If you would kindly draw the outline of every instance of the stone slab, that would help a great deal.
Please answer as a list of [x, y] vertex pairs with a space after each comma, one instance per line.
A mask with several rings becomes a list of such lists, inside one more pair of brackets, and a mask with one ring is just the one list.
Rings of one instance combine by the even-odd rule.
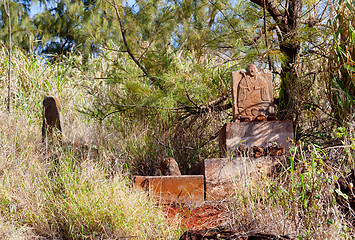
[[148, 189], [148, 177], [146, 176], [135, 176], [133, 182], [133, 189], [137, 190], [138, 189], [143, 191], [147, 191]]
[[262, 174], [267, 175], [271, 174], [272, 172], [279, 163], [284, 161], [285, 156], [272, 157], [270, 156], [264, 156], [256, 159], [247, 157], [223, 158], [206, 159], [204, 162], [205, 168], [206, 201], [214, 201], [225, 200], [237, 194], [240, 187], [249, 184], [253, 182], [253, 179], [260, 177]]
[[133, 185], [134, 189], [138, 189], [143, 190], [148, 192], [149, 198], [153, 201], [157, 203], [165, 204], [170, 203], [204, 203], [204, 175], [183, 175], [181, 176], [135, 176]]
[[287, 141], [287, 138], [294, 139], [293, 124], [291, 121], [270, 121], [266, 122], [233, 122], [225, 124], [220, 131], [219, 138], [219, 143], [220, 157], [224, 157], [228, 156], [235, 151], [238, 146], [242, 145], [247, 148], [255, 146], [269, 147], [270, 143], [275, 143], [279, 146], [283, 147], [287, 153], [291, 145], [291, 141]]

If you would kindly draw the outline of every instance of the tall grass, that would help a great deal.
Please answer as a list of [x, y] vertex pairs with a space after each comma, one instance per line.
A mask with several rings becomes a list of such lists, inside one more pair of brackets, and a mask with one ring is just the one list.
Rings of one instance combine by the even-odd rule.
[[[79, 112], [97, 104], [98, 95], [107, 100], [106, 92], [97, 91], [93, 94], [88, 94], [88, 90], [112, 90], [118, 86], [106, 81], [111, 63], [107, 57], [89, 59], [84, 68], [79, 55], [71, 55], [55, 63], [15, 50], [13, 65], [13, 110], [9, 115], [6, 110], [7, 98], [5, 80], [0, 87], [0, 238], [5, 239], [119, 239], [125, 237], [136, 239], [177, 239], [180, 235], [178, 224], [167, 224], [161, 211], [142, 194], [131, 190], [130, 172], [140, 168], [142, 172], [155, 173], [157, 159], [166, 155], [180, 154], [187, 165], [193, 154], [199, 157], [217, 153], [215, 149], [193, 149], [194, 153], [189, 156], [181, 147], [185, 145], [184, 139], [189, 139], [191, 146], [198, 145], [205, 141], [203, 132], [210, 136], [228, 116], [226, 112], [220, 116], [206, 113], [204, 119], [183, 120], [178, 124], [174, 121], [153, 121], [155, 116], [135, 115], [109, 115], [110, 120], [98, 121]], [[263, 175], [245, 185], [239, 184], [235, 187], [236, 195], [228, 204], [231, 215], [231, 222], [237, 230], [267, 232], [278, 234], [289, 234], [300, 239], [350, 239], [354, 234], [351, 220], [340, 210], [342, 206], [336, 201], [339, 196], [338, 180], [346, 175], [354, 166], [355, 153], [354, 130], [351, 126], [347, 128], [338, 128], [333, 134], [334, 139], [340, 146], [324, 149], [312, 144], [294, 146], [293, 154], [281, 167], [276, 179]], [[47, 146], [41, 143], [41, 117], [42, 99], [48, 95], [55, 96], [61, 101], [63, 116], [63, 144], [59, 146]], [[0, 72], [6, 72], [6, 50], [0, 49]], [[197, 70], [185, 63], [180, 66], [186, 70], [186, 78]], [[226, 74], [209, 67], [218, 82]], [[174, 115], [157, 112], [159, 119], [173, 119]], [[127, 72], [135, 69], [126, 62]], [[183, 138], [182, 133], [191, 138]], [[179, 151], [173, 152], [174, 147]]]
[[355, 154], [355, 148], [354, 133], [352, 133], [351, 144], [345, 146], [334, 147], [327, 149], [321, 149], [317, 146], [312, 144], [307, 145], [301, 144], [293, 147], [291, 156], [280, 163], [280, 168], [275, 178], [269, 176], [264, 172], [260, 172], [257, 178], [248, 178], [242, 185], [238, 185], [235, 189], [235, 196], [228, 205], [237, 228], [249, 232], [265, 232], [277, 235], [288, 235], [297, 239], [353, 239], [354, 234], [353, 216], [346, 217], [343, 211], [344, 207], [352, 213], [348, 200], [355, 196], [350, 193], [342, 193], [339, 187], [339, 181], [353, 166]]
[[328, 92], [330, 104], [331, 104], [335, 119], [340, 123], [346, 123], [354, 119], [354, 115], [355, 111], [354, 107], [355, 103], [355, 26], [355, 16], [354, 18], [355, 4], [353, 1], [339, 1], [334, 7], [333, 11], [335, 15], [333, 19], [329, 20], [329, 26], [332, 30], [333, 34], [333, 45], [330, 52], [331, 54], [329, 61], [329, 75], [330, 81], [328, 81]]
[[[132, 191], [129, 179], [119, 170], [114, 175], [110, 174], [111, 162], [116, 160], [109, 144], [110, 135], [96, 122], [79, 113], [79, 109], [90, 103], [91, 99], [87, 96], [82, 84], [89, 77], [93, 77], [94, 71], [90, 76], [74, 66], [73, 62], [78, 60], [71, 56], [61, 62], [51, 63], [31, 55], [27, 55], [15, 49], [13, 68], [13, 110], [9, 115], [6, 111], [6, 99], [0, 96], [0, 239], [36, 239], [40, 238], [61, 239], [117, 239], [128, 237], [135, 239], [173, 239], [177, 237], [176, 227], [166, 225], [163, 214], [141, 193]], [[60, 146], [47, 146], [41, 143], [41, 111], [43, 98], [48, 95], [57, 97], [62, 105], [64, 143]], [[4, 73], [6, 64], [5, 50], [1, 49], [0, 71]], [[0, 93], [5, 92], [6, 86], [1, 85]]]

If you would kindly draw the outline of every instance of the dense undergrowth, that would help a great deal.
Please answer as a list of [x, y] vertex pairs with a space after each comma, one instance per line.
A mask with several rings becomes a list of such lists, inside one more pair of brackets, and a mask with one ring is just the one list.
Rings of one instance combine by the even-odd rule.
[[[114, 146], [105, 142], [111, 142], [110, 135], [99, 125], [77, 111], [90, 103], [90, 99], [82, 87], [85, 78], [78, 69], [72, 68], [66, 63], [52, 64], [17, 51], [13, 59], [14, 80], [13, 85], [13, 107], [11, 113], [6, 112], [6, 99], [1, 98], [1, 145], [0, 230], [0, 239], [37, 239], [41, 237], [52, 239], [118, 239], [126, 237], [133, 237], [137, 239], [172, 239], [177, 238], [179, 227], [169, 226], [163, 221], [163, 216], [155, 206], [147, 200], [147, 196], [132, 191], [129, 179], [123, 170], [124, 166], [116, 167], [114, 153], [109, 149]], [[42, 106], [42, 99], [48, 95], [57, 97], [62, 105], [63, 119], [63, 144], [59, 146], [47, 146], [41, 142]], [[6, 58], [2, 57], [1, 72], [6, 72]], [[7, 88], [3, 83], [1, 90], [4, 97]]]
[[[82, 69], [80, 56], [72, 55], [55, 64], [15, 50], [13, 58], [13, 103], [11, 113], [6, 112], [6, 80], [7, 58], [2, 47], [1, 52], [0, 71], [3, 75], [0, 90], [0, 147], [0, 238], [7, 239], [114, 239], [133, 237], [140, 239], [177, 239], [182, 232], [178, 223], [167, 225], [163, 215], [143, 194], [131, 191], [131, 175], [140, 173], [159, 174], [156, 170], [159, 160], [167, 156], [176, 157], [185, 173], [197, 162], [207, 157], [218, 157], [217, 144], [212, 137], [223, 123], [231, 118], [227, 110], [216, 115], [208, 111], [196, 117], [184, 115], [174, 111], [185, 99], [174, 102], [168, 96], [154, 96], [161, 94], [146, 86], [141, 77], [127, 74], [137, 72], [134, 64], [122, 59], [121, 84], [110, 84], [110, 76], [103, 73], [112, 71], [109, 56], [93, 58]], [[344, 211], [344, 207], [353, 196], [352, 191], [347, 195], [339, 185], [339, 179], [352, 186], [345, 177], [353, 171], [355, 158], [354, 119], [349, 119], [349, 124], [339, 128], [328, 125], [331, 132], [325, 132], [327, 141], [311, 142], [296, 142], [291, 150], [292, 154], [281, 166], [278, 173], [272, 177], [260, 173], [259, 181], [246, 180], [235, 188], [236, 194], [227, 205], [230, 211], [231, 225], [238, 230], [288, 235], [302, 239], [351, 239], [354, 234], [353, 210]], [[224, 66], [217, 68], [204, 61], [204, 69], [197, 69], [197, 65], [182, 57], [176, 56], [175, 79], [169, 81], [177, 81], [181, 76], [176, 73], [183, 71], [187, 82], [192, 74], [201, 74], [201, 81], [187, 85], [177, 86], [172, 94], [194, 93], [193, 97], [203, 103], [210, 100], [208, 96], [228, 92], [227, 79], [232, 68]], [[47, 95], [58, 97], [62, 106], [63, 120], [63, 145], [47, 146], [41, 142], [42, 100]], [[110, 108], [110, 93], [122, 94], [122, 99], [127, 100], [134, 96], [138, 107], [132, 107], [123, 114], [111, 111], [108, 115], [98, 111], [103, 107]], [[207, 87], [206, 75], [216, 76], [215, 85]], [[122, 107], [129, 108], [129, 102], [122, 102]], [[206, 89], [200, 93], [191, 87]], [[153, 110], [147, 111], [148, 106], [156, 106]]]

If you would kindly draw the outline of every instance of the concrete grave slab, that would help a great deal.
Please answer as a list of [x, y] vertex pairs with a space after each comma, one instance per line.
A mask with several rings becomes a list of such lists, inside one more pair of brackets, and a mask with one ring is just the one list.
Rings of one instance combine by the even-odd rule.
[[285, 156], [272, 157], [270, 156], [264, 156], [257, 159], [247, 157], [225, 158], [221, 158], [207, 159], [204, 161], [205, 165], [205, 173], [206, 195], [206, 201], [213, 201], [224, 200], [231, 196], [236, 195], [240, 186], [248, 184], [262, 174], [271, 174], [277, 165], [285, 160]]
[[135, 176], [133, 182], [133, 189], [137, 190], [138, 189], [143, 191], [147, 191], [148, 189], [148, 178], [150, 177], [146, 176]]
[[164, 204], [169, 203], [200, 203], [204, 202], [204, 175], [183, 175], [181, 176], [136, 176], [133, 185], [134, 189], [138, 189], [143, 190], [148, 192], [149, 198], [155, 202]]
[[244, 147], [249, 148], [254, 146], [258, 146], [267, 147], [271, 144], [276, 144], [281, 147], [285, 149], [287, 154], [292, 142], [286, 140], [289, 138], [294, 140], [293, 125], [291, 121], [273, 121], [269, 122], [233, 122], [225, 124], [220, 131], [219, 138], [220, 157], [230, 156], [236, 149], [239, 145], [243, 145]]

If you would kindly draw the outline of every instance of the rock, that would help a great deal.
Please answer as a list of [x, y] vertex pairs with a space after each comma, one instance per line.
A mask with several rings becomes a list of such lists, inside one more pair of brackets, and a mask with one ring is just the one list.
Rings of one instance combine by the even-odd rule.
[[266, 119], [265, 115], [261, 114], [261, 115], [256, 116], [253, 121], [267, 121], [267, 117]]
[[267, 149], [268, 154], [271, 156], [280, 156], [285, 154], [285, 149], [283, 147], [277, 146], [269, 146]]
[[232, 154], [234, 157], [241, 156], [248, 156], [249, 150], [248, 148], [247, 148], [242, 144], [241, 143], [235, 151], [234, 150]]
[[179, 167], [175, 159], [170, 157], [169, 158], [165, 158], [160, 164], [160, 169], [163, 176], [180, 176], [181, 174]]
[[51, 138], [53, 138], [53, 132], [57, 132], [59, 136], [60, 139], [61, 137], [61, 130], [62, 132], [61, 123], [61, 108], [58, 100], [54, 97], [46, 97], [43, 102], [43, 116], [42, 135], [42, 139], [43, 143], [46, 139]]
[[264, 148], [260, 146], [253, 146], [252, 149], [253, 149], [253, 153], [255, 158], [258, 158], [264, 155]]

